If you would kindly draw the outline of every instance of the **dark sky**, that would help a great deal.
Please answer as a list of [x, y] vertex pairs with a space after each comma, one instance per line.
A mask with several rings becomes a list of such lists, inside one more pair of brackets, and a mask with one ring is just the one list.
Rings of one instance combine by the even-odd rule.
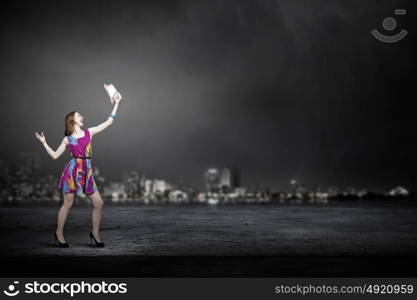
[[[308, 186], [316, 185], [327, 186], [331, 185], [386, 189], [400, 184], [416, 189], [415, 96], [416, 48], [412, 46], [415, 41], [415, 13], [411, 8], [412, 1], [332, 1], [289, 0], [285, 1], [260, 0], [198, 1], [180, 1], [13, 1], [13, 5], [1, 10], [1, 125], [3, 132], [0, 159], [13, 162], [21, 151], [41, 152], [43, 172], [59, 175], [68, 159], [68, 152], [54, 162], [34, 136], [34, 131], [44, 131], [50, 146], [55, 149], [63, 138], [65, 114], [76, 109], [85, 116], [85, 129], [106, 120], [111, 110], [110, 102], [103, 88], [103, 83], [113, 82], [124, 95], [114, 126], [93, 138], [94, 163], [109, 180], [118, 180], [123, 172], [135, 169], [157, 178], [172, 180], [182, 177], [184, 181], [196, 186], [202, 186], [202, 173], [209, 167], [233, 164], [241, 167], [243, 185], [287, 189], [291, 178], [297, 178]], [[370, 31], [375, 28], [386, 34], [381, 21], [390, 15], [398, 21], [396, 32], [405, 27], [410, 33], [404, 40], [395, 44], [385, 44], [372, 37]], [[408, 8], [407, 16], [394, 16], [395, 8]]]

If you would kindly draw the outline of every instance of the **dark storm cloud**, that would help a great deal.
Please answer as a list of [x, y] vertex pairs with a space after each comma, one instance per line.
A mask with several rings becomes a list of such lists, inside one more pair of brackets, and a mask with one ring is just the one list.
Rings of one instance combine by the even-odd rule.
[[[86, 128], [105, 120], [111, 108], [101, 84], [113, 81], [124, 94], [118, 117], [112, 128], [94, 138], [93, 149], [97, 165], [107, 177], [117, 179], [121, 173], [130, 169], [137, 169], [151, 175], [169, 179], [183, 177], [186, 182], [201, 186], [201, 174], [207, 167], [234, 164], [241, 166], [244, 184], [285, 188], [290, 177], [297, 177], [309, 184], [370, 186], [387, 188], [392, 184], [409, 184], [415, 183], [413, 153], [416, 149], [412, 142], [412, 101], [405, 95], [412, 90], [410, 75], [415, 64], [410, 41], [406, 40], [399, 45], [385, 45], [374, 41], [368, 33], [396, 8], [407, 7], [411, 2], [402, 1], [148, 1], [143, 2], [73, 1], [63, 3], [19, 4], [2, 13], [2, 39], [6, 46], [2, 50], [2, 103], [5, 108], [1, 125], [8, 130], [8, 137], [19, 136], [2, 146], [1, 157], [11, 160], [20, 150], [43, 151], [33, 136], [33, 130], [44, 130], [50, 145], [56, 148], [63, 135], [63, 115], [76, 108], [86, 116]], [[61, 158], [59, 162], [48, 161], [45, 153], [44, 167], [50, 172], [59, 173], [67, 158]], [[398, 24], [411, 26], [411, 22]]]

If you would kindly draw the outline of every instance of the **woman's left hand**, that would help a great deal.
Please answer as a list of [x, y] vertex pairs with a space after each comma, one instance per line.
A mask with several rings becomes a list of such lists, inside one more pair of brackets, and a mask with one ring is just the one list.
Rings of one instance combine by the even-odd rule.
[[45, 143], [46, 139], [43, 132], [42, 131], [40, 135], [38, 132], [35, 132], [35, 135], [38, 140], [42, 143]]

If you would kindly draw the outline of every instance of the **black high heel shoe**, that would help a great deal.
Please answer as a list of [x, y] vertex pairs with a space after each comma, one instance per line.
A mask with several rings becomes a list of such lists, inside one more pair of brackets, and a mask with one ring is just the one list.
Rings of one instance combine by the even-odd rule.
[[59, 247], [64, 248], [68, 248], [69, 246], [67, 242], [61, 243], [58, 239], [56, 232], [54, 232], [54, 237], [55, 241], [58, 245]]
[[95, 246], [98, 247], [104, 247], [105, 245], [103, 242], [99, 242], [97, 241], [91, 231], [90, 234], [90, 243], [92, 247], [92, 240], [96, 241], [95, 242]]

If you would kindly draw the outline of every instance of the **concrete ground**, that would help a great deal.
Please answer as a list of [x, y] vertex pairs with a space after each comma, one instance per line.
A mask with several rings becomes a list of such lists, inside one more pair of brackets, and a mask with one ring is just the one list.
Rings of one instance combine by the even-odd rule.
[[[91, 208], [86, 206], [73, 206], [65, 226], [65, 237], [70, 246], [66, 249], [54, 247], [53, 240], [58, 207], [28, 207], [0, 208], [1, 248], [2, 259], [9, 266], [5, 270], [11, 274], [19, 272], [26, 275], [71, 274], [82, 272], [88, 275], [99, 274], [103, 275], [168, 276], [259, 276], [338, 275], [349, 274], [353, 276], [367, 274], [388, 275], [392, 272], [400, 275], [411, 274], [415, 269], [409, 260], [416, 256], [417, 236], [417, 206], [394, 205], [384, 203], [342, 204], [290, 205], [187, 206], [104, 206], [101, 230], [101, 237], [107, 247], [101, 249], [90, 247], [89, 235], [91, 218]], [[64, 266], [65, 272], [58, 265]]]

